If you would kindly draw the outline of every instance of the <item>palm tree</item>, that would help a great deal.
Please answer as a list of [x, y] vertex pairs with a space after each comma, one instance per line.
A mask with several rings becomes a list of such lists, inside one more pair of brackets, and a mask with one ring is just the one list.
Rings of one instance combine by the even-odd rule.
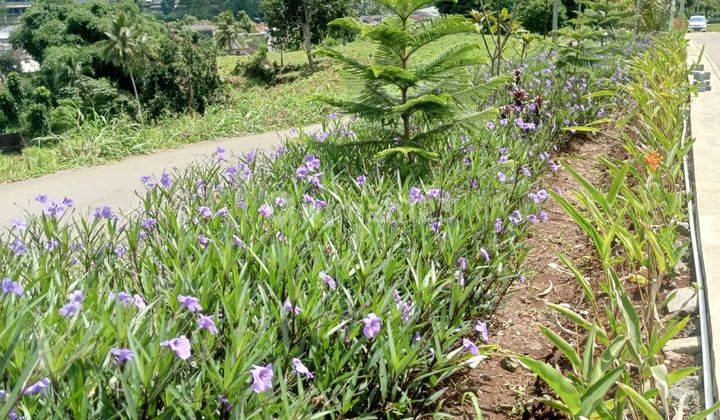
[[142, 43], [145, 37], [141, 32], [139, 25], [131, 20], [124, 12], [120, 12], [112, 22], [109, 31], [105, 32], [106, 39], [98, 42], [97, 45], [100, 49], [105, 61], [109, 62], [121, 68], [124, 72], [130, 76], [134, 94], [138, 105], [139, 114], [141, 120], [143, 119], [140, 101], [135, 81], [133, 70], [142, 54]]
[[217, 43], [229, 52], [231, 52], [234, 46], [238, 45], [238, 40], [241, 34], [245, 32], [240, 26], [238, 22], [235, 19], [231, 11], [225, 11], [218, 16], [217, 21], [217, 29], [215, 33], [215, 38]]

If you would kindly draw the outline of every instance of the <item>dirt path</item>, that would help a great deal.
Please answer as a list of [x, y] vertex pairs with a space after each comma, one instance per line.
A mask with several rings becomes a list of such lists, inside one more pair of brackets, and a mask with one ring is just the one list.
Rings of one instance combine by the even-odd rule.
[[[568, 304], [576, 311], [581, 298], [581, 290], [557, 256], [560, 251], [568, 255], [578, 268], [582, 270], [595, 285], [598, 279], [592, 277], [590, 270], [593, 259], [586, 257], [594, 255], [594, 250], [586, 236], [553, 200], [549, 200], [546, 209], [550, 215], [550, 222], [536, 225], [529, 239], [530, 250], [525, 264], [527, 283], [514, 288], [506, 305], [501, 308], [489, 324], [490, 341], [504, 348], [536, 358], [546, 360], [553, 356], [553, 348], [540, 333], [537, 325], [556, 326], [557, 318], [547, 309], [546, 303]], [[494, 356], [485, 363], [467, 373], [467, 381], [460, 390], [474, 392], [478, 397], [482, 411], [486, 419], [525, 418], [554, 418], [540, 406], [527, 408], [533, 397], [536, 375]], [[564, 160], [594, 183], [602, 182], [605, 173], [597, 157], [606, 156], [619, 149], [618, 142], [605, 138], [593, 140], [577, 140], [564, 154]], [[547, 180], [546, 187], [557, 187], [569, 198], [578, 185], [567, 172], [559, 171]], [[467, 401], [465, 406], [450, 410], [454, 414], [471, 419], [472, 409]]]
[[[65, 197], [73, 198], [76, 210], [82, 213], [99, 206], [108, 205], [114, 209], [127, 210], [133, 207], [138, 201], [135, 191], [141, 186], [140, 177], [147, 175], [160, 175], [165, 170], [185, 167], [202, 158], [209, 156], [219, 147], [224, 148], [228, 155], [246, 153], [252, 150], [267, 150], [280, 144], [283, 138], [291, 135], [291, 129], [276, 132], [221, 139], [216, 141], [196, 143], [179, 149], [160, 151], [150, 155], [129, 158], [118, 162], [100, 166], [62, 171], [38, 178], [0, 185], [0, 232], [15, 218], [21, 216], [27, 211], [38, 212], [42, 208], [33, 200], [37, 195], [46, 194], [52, 199], [61, 200]], [[312, 125], [302, 129], [308, 133], [319, 129], [320, 125]]]

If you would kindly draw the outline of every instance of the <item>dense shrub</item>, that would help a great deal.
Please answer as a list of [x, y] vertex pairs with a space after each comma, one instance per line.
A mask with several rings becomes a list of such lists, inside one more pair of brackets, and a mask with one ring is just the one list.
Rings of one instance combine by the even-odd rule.
[[[217, 51], [211, 40], [193, 41], [191, 34], [180, 32], [162, 40], [157, 53], [157, 58], [143, 67], [139, 77], [139, 82], [142, 102], [146, 103], [148, 112], [152, 116], [157, 116], [167, 111], [183, 112], [187, 110], [203, 113], [205, 109], [215, 98], [221, 83], [217, 69]], [[158, 66], [157, 63], [164, 63], [166, 66]]]
[[298, 76], [300, 71], [305, 66], [297, 65], [286, 65], [282, 66], [275, 62], [270, 62], [267, 57], [268, 53], [267, 48], [261, 48], [253, 54], [247, 62], [238, 61], [232, 73], [236, 75], [242, 75], [256, 83], [260, 83], [266, 85], [273, 85], [285, 82], [290, 82]]
[[[523, 28], [529, 31], [537, 33], [546, 34], [552, 30], [552, 22], [553, 0], [526, 0], [518, 4], [517, 11], [517, 17], [522, 23]], [[559, 27], [563, 26], [567, 19], [567, 10], [563, 4], [559, 2]]]

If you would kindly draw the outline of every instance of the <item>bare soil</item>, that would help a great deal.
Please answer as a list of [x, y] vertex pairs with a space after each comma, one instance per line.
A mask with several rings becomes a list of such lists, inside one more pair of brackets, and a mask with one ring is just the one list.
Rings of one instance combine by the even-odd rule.
[[[582, 290], [574, 278], [557, 256], [560, 252], [564, 253], [592, 284], [595, 291], [599, 293], [599, 282], [603, 280], [602, 270], [595, 257], [596, 251], [586, 235], [555, 201], [549, 199], [545, 209], [550, 215], [550, 222], [534, 225], [528, 240], [530, 250], [525, 264], [526, 284], [518, 284], [510, 291], [507, 303], [499, 309], [489, 323], [490, 342], [503, 348], [563, 367], [557, 350], [541, 333], [538, 326], [543, 325], [558, 331], [569, 341], [586, 339], [582, 332], [570, 331], [548, 307], [548, 303], [565, 305], [584, 316], [588, 316], [587, 307]], [[456, 379], [450, 398], [453, 402], [444, 407], [445, 411], [459, 418], [474, 418], [474, 410], [468, 398], [463, 402], [462, 396], [467, 392], [476, 394], [485, 419], [521, 418], [526, 419], [552, 419], [565, 417], [537, 402], [535, 398], [552, 392], [534, 374], [518, 366], [511, 366], [500, 356], [493, 356], [477, 368], [463, 372]], [[621, 141], [609, 134], [596, 137], [574, 139], [559, 157], [595, 185], [604, 186], [610, 183], [605, 169], [600, 161], [601, 157], [624, 159]], [[545, 185], [559, 191], [573, 203], [573, 193], [580, 187], [571, 175], [561, 170], [548, 176]], [[688, 270], [671, 280], [661, 293], [663, 298], [673, 289], [690, 285], [692, 265], [688, 263]], [[675, 359], [667, 361], [670, 369], [698, 364], [693, 356], [675, 354]], [[691, 322], [679, 336], [693, 335], [695, 323]]]

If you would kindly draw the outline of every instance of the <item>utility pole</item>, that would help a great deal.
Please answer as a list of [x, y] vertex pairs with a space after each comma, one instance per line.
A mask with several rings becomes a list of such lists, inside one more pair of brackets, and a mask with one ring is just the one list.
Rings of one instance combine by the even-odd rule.
[[685, 20], [686, 22], [685, 15], [685, 0], [679, 0], [680, 2], [679, 6], [678, 19], [680, 27], [679, 30], [681, 31], [685, 31]]
[[552, 22], [553, 38], [554, 43], [557, 39], [558, 22], [559, 16], [559, 0], [553, 0]]
[[640, 32], [640, 27], [642, 11], [642, 0], [637, 0], [636, 5], [636, 32]]

